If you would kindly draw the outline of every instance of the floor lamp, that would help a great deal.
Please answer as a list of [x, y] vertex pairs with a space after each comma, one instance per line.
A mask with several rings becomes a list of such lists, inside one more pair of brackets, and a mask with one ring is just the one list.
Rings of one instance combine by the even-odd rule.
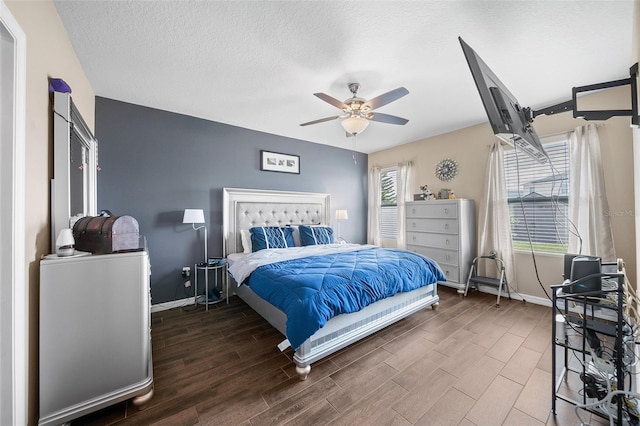
[[[203, 209], [184, 209], [183, 223], [187, 224], [188, 223], [192, 224], [193, 229], [197, 231], [202, 228], [204, 228], [204, 260], [203, 264], [206, 265], [208, 260], [207, 245], [207, 228], [205, 222]], [[195, 224], [203, 224], [202, 226], [196, 227]]]

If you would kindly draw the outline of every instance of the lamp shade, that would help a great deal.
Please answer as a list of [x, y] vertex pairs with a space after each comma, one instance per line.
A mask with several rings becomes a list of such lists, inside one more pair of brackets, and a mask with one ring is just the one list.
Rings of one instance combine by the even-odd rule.
[[356, 115], [352, 115], [344, 120], [342, 120], [341, 124], [347, 133], [354, 135], [358, 134], [364, 131], [369, 124], [369, 120], [363, 118]]
[[61, 257], [74, 255], [74, 251], [75, 242], [72, 231], [69, 227], [61, 230], [56, 240], [56, 251], [57, 255]]
[[56, 240], [56, 246], [60, 247], [63, 246], [73, 246], [75, 243], [72, 231], [70, 228], [66, 228], [61, 230]]
[[346, 209], [342, 209], [344, 210], [336, 210], [335, 214], [335, 218], [338, 220], [347, 220], [348, 218], [348, 213]]
[[204, 214], [203, 209], [184, 209], [183, 223], [189, 223], [193, 224], [198, 223], [205, 223]]

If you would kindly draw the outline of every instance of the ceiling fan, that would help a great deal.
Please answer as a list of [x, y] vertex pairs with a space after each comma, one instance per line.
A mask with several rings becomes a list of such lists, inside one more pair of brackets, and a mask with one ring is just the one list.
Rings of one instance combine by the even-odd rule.
[[305, 126], [320, 123], [337, 119], [342, 119], [341, 124], [347, 133], [347, 137], [353, 136], [360, 133], [365, 130], [370, 121], [374, 121], [391, 124], [402, 125], [406, 124], [409, 120], [396, 116], [375, 112], [373, 110], [392, 102], [408, 94], [408, 90], [403, 87], [387, 92], [368, 101], [356, 96], [361, 84], [355, 83], [349, 83], [348, 87], [353, 96], [343, 102], [323, 93], [314, 93], [314, 95], [328, 103], [342, 110], [344, 114], [324, 118], [300, 124], [300, 126]]

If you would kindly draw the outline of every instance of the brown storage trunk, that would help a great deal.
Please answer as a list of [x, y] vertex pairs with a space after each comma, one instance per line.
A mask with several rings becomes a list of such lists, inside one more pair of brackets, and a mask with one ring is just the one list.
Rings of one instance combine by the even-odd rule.
[[130, 216], [89, 216], [78, 219], [73, 227], [73, 234], [75, 241], [75, 249], [81, 251], [90, 252], [94, 254], [107, 254], [117, 252], [135, 251], [141, 249], [139, 246], [139, 229], [137, 220]]

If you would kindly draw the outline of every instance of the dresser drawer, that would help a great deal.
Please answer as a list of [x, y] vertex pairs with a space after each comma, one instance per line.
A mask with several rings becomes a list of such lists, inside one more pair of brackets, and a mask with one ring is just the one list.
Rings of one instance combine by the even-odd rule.
[[459, 240], [457, 236], [451, 235], [433, 233], [415, 232], [407, 232], [407, 245], [415, 245], [435, 248], [452, 250], [456, 251], [459, 247]]
[[408, 245], [407, 248], [408, 250], [435, 260], [439, 264], [447, 264], [455, 266], [458, 266], [458, 252], [456, 251], [439, 249], [439, 248], [416, 246], [412, 245]]
[[431, 219], [407, 218], [406, 229], [409, 232], [419, 231], [428, 232], [434, 232], [454, 235], [458, 234], [458, 220], [454, 219]]
[[406, 208], [406, 214], [407, 218], [458, 218], [458, 206], [456, 203], [442, 202], [432, 202], [427, 204], [408, 204]]
[[447, 280], [447, 282], [454, 283], [460, 283], [463, 281], [460, 279], [459, 272], [459, 267], [445, 264], [438, 263], [445, 276]]

